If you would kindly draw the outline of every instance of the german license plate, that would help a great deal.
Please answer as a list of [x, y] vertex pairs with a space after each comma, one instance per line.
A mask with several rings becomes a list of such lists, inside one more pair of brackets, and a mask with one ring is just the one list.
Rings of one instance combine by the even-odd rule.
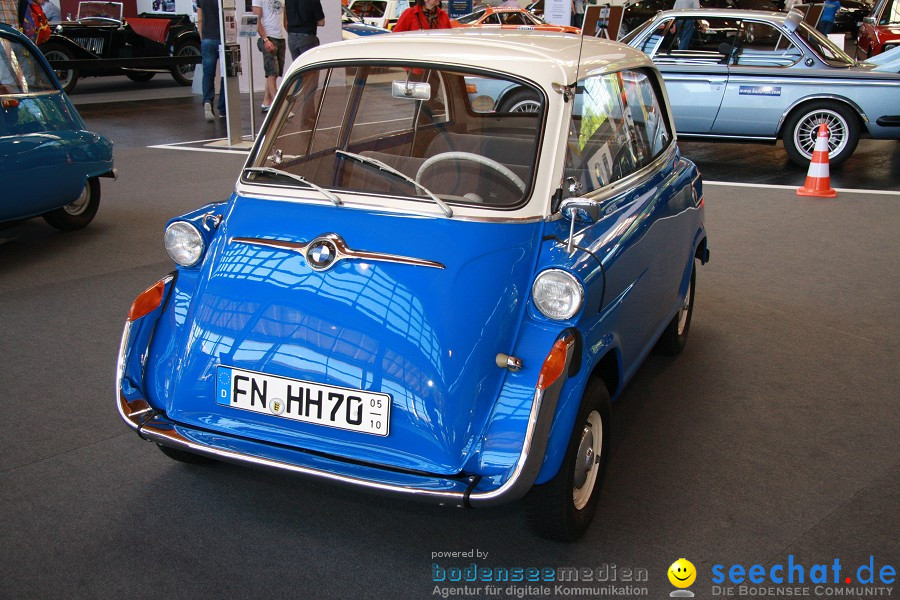
[[391, 399], [389, 395], [304, 381], [223, 366], [218, 366], [217, 371], [217, 387], [216, 400], [218, 404], [249, 411], [314, 424], [381, 436], [388, 436]]

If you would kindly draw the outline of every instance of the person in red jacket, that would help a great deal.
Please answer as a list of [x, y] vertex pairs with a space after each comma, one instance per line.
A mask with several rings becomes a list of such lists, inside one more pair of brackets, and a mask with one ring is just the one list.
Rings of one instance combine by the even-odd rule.
[[393, 30], [395, 32], [436, 29], [442, 29], [451, 27], [449, 16], [445, 10], [441, 8], [441, 0], [416, 0], [416, 4], [403, 12], [399, 18]]

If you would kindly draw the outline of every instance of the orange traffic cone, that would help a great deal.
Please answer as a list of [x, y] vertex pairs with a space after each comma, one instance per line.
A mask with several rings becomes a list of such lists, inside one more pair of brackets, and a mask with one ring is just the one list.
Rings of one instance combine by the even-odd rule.
[[823, 122], [819, 128], [813, 154], [804, 186], [797, 189], [796, 194], [800, 196], [806, 196], [828, 198], [836, 197], [837, 193], [831, 186], [830, 182], [828, 141], [829, 133], [827, 125]]

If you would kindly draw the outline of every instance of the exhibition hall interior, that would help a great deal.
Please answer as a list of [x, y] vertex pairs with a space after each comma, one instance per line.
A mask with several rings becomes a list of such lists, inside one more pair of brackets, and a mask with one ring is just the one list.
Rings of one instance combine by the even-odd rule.
[[0, 599], [484, 598], [862, 598], [896, 596], [900, 537], [900, 370], [900, 0], [614, 0], [608, 4], [585, 0], [0, 0], [0, 521]]

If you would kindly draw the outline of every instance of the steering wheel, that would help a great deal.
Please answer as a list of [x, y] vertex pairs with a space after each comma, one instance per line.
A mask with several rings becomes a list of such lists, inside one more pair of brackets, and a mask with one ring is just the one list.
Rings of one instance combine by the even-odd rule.
[[490, 167], [511, 181], [523, 194], [526, 190], [526, 184], [512, 171], [498, 162], [486, 157], [473, 153], [457, 151], [451, 151], [434, 155], [423, 162], [416, 173], [415, 180], [417, 183], [421, 183], [422, 176], [428, 168], [438, 163], [450, 160], [460, 161], [464, 160]]

